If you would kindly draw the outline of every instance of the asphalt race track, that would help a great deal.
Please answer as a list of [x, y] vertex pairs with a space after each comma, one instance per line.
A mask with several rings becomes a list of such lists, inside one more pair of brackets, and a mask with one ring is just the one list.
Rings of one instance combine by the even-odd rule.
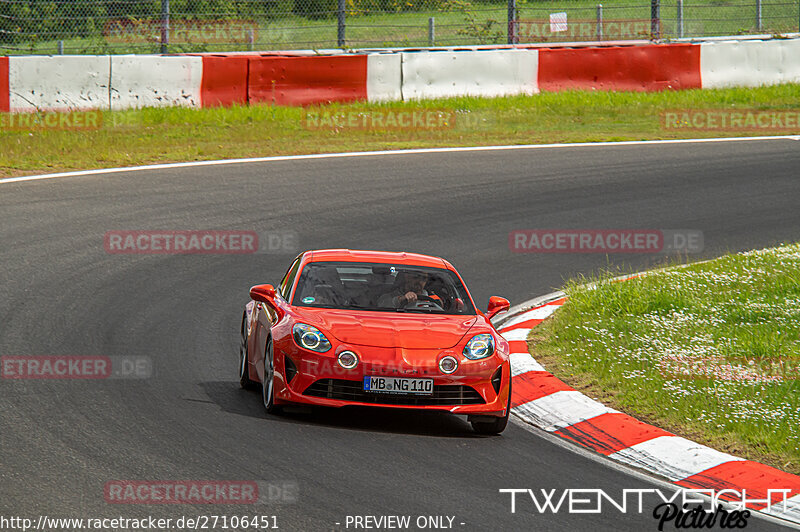
[[[238, 388], [238, 328], [250, 285], [278, 281], [294, 255], [122, 255], [105, 253], [102, 239], [107, 230], [168, 229], [296, 230], [302, 249], [338, 247], [415, 251], [447, 257], [458, 268], [482, 309], [489, 295], [503, 295], [515, 304], [558, 287], [565, 276], [595, 271], [608, 263], [639, 270], [662, 261], [661, 255], [513, 254], [507, 236], [514, 229], [609, 228], [686, 229], [703, 231], [705, 248], [696, 258], [793, 241], [800, 235], [800, 141], [786, 140], [540, 149], [373, 156], [173, 169], [0, 184], [0, 250], [3, 278], [0, 288], [0, 355], [132, 355], [151, 357], [155, 376], [142, 380], [0, 380], [0, 515], [34, 517], [172, 517], [206, 515], [276, 515], [281, 530], [344, 530], [347, 515], [455, 516], [454, 530], [656, 530], [652, 509], [624, 514], [611, 508], [598, 515], [540, 514], [529, 504], [519, 504], [515, 515], [502, 488], [601, 488], [612, 494], [655, 486], [574, 453], [514, 424], [500, 437], [476, 437], [465, 420], [445, 415], [361, 410], [324, 411], [275, 417], [265, 415], [259, 393]], [[111, 480], [249, 480], [293, 483], [299, 491], [297, 501], [243, 506], [185, 505], [114, 505], [104, 501], [104, 485]], [[780, 526], [750, 518], [748, 530], [778, 530]]]

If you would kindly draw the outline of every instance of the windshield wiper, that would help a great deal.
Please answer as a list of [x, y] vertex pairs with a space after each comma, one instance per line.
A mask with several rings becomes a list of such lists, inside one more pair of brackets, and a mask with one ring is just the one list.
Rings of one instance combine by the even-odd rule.
[[376, 311], [391, 311], [396, 309], [389, 307], [384, 307], [368, 306], [353, 304], [348, 305], [339, 307], [340, 309], [345, 310], [355, 310]]
[[446, 312], [442, 310], [430, 308], [430, 309], [419, 307], [410, 308], [404, 307], [382, 307], [368, 306], [353, 304], [349, 304], [345, 306], [332, 307], [343, 310], [356, 310], [377, 311], [381, 311], [385, 312], [390, 311], [405, 313], [406, 312], [431, 313], [445, 314]]

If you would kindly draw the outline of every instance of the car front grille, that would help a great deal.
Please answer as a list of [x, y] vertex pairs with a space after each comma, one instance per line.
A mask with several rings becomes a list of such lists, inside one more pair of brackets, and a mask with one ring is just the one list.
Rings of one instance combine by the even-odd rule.
[[384, 393], [373, 393], [364, 391], [362, 381], [353, 381], [338, 379], [322, 379], [315, 382], [306, 389], [302, 394], [309, 396], [340, 400], [374, 404], [418, 406], [446, 405], [448, 406], [485, 404], [484, 400], [474, 388], [462, 385], [434, 385], [433, 395], [419, 395]]

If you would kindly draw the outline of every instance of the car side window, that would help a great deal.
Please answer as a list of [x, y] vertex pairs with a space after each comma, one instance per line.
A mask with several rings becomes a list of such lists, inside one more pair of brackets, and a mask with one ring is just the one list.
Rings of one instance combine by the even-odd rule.
[[297, 273], [299, 265], [300, 265], [301, 257], [297, 257], [288, 270], [284, 277], [279, 286], [279, 291], [281, 295], [284, 299], [288, 300], [290, 291]]

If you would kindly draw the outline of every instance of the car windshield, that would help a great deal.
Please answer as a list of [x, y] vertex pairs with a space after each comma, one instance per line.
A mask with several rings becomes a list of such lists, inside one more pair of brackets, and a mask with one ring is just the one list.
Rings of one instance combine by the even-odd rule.
[[416, 266], [370, 263], [311, 262], [304, 267], [298, 280], [292, 303], [296, 306], [359, 310], [474, 315], [475, 310], [464, 286], [457, 275], [448, 269]]

